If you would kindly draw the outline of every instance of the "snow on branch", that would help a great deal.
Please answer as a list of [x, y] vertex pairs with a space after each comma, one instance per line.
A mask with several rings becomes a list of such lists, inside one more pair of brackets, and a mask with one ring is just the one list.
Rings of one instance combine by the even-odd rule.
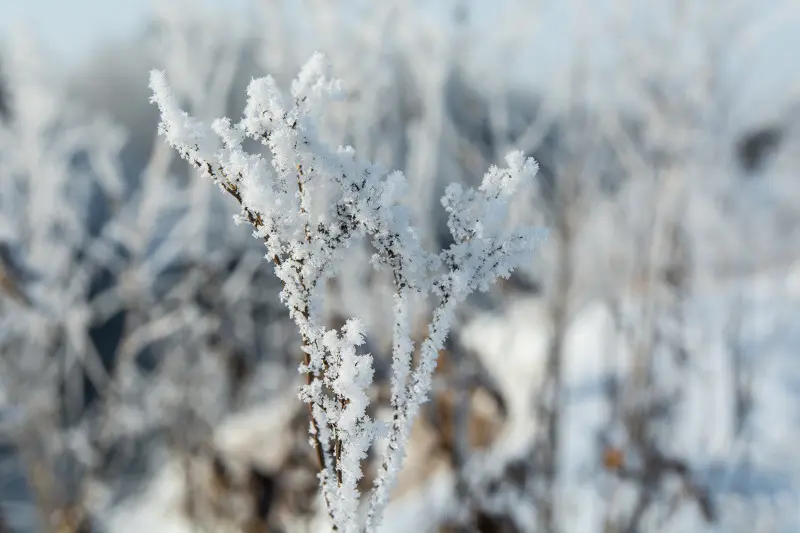
[[[484, 291], [499, 277], [507, 277], [516, 266], [528, 260], [540, 233], [532, 228], [507, 229], [508, 203], [523, 183], [532, 179], [538, 169], [535, 161], [516, 152], [508, 155], [506, 169], [490, 168], [478, 190], [449, 186], [442, 202], [449, 215], [448, 224], [455, 243], [437, 254], [423, 250], [404, 201], [408, 185], [404, 175], [358, 159], [351, 147], [329, 148], [316, 131], [328, 105], [341, 94], [341, 82], [329, 77], [327, 62], [321, 54], [315, 54], [300, 72], [287, 98], [270, 76], [250, 81], [243, 118], [235, 124], [225, 117], [207, 126], [180, 109], [163, 72], [151, 72], [152, 100], [162, 111], [159, 131], [181, 156], [242, 205], [237, 221], [251, 224], [254, 236], [263, 240], [282, 286], [281, 296], [301, 334], [305, 359], [298, 369], [308, 378], [299, 395], [309, 405], [311, 441], [319, 456], [321, 489], [335, 532], [375, 531], [400, 468], [413, 421], [428, 395], [437, 358], [452, 324], [456, 306], [474, 291]], [[373, 379], [373, 356], [358, 352], [366, 334], [360, 322], [351, 319], [340, 331], [326, 329], [320, 313], [327, 280], [338, 275], [337, 269], [348, 246], [362, 238], [369, 239], [375, 250], [372, 260], [376, 267], [390, 270], [395, 288], [391, 423], [384, 429], [368, 415], [368, 391]], [[438, 299], [417, 366], [412, 368], [412, 343], [407, 302], [412, 291]], [[358, 484], [363, 475], [362, 464], [379, 434], [387, 437], [378, 475], [363, 515]], [[241, 145], [248, 138], [265, 145], [266, 155], [246, 152]]]

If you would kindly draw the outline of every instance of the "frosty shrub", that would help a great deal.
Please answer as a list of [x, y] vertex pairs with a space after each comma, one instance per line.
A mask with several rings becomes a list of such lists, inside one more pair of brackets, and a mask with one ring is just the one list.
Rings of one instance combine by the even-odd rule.
[[[292, 84], [290, 100], [282, 94], [272, 76], [251, 81], [243, 119], [234, 125], [227, 117], [206, 125], [181, 110], [163, 72], [151, 73], [152, 100], [161, 110], [160, 132], [182, 157], [242, 205], [236, 221], [251, 224], [254, 236], [263, 240], [283, 287], [280, 295], [301, 335], [305, 358], [299, 369], [307, 378], [299, 397], [309, 405], [311, 442], [319, 456], [321, 492], [335, 532], [374, 531], [378, 526], [403, 459], [412, 424], [428, 394], [437, 358], [452, 324], [457, 305], [475, 290], [485, 291], [498, 277], [507, 277], [514, 267], [528, 260], [538, 234], [533, 228], [506, 229], [510, 200], [537, 171], [537, 163], [519, 152], [508, 155], [506, 168], [491, 167], [477, 190], [450, 184], [442, 200], [454, 243], [437, 254], [423, 249], [404, 202], [407, 184], [404, 175], [358, 159], [351, 147], [332, 149], [322, 140], [318, 128], [328, 105], [342, 93], [340, 81], [329, 78], [325, 57], [315, 53]], [[366, 336], [361, 322], [352, 318], [338, 331], [325, 327], [322, 312], [327, 280], [346, 273], [337, 270], [348, 247], [365, 238], [374, 248], [373, 266], [389, 270], [394, 284], [391, 402], [392, 419], [386, 424], [369, 416], [369, 389], [373, 380], [372, 355], [358, 352]], [[412, 365], [413, 346], [409, 314], [410, 298], [415, 295], [434, 298], [435, 304], [416, 365]], [[380, 438], [380, 469], [370, 494], [362, 500], [358, 485], [368, 451]], [[244, 151], [243, 142], [249, 138], [265, 145], [268, 156]]]

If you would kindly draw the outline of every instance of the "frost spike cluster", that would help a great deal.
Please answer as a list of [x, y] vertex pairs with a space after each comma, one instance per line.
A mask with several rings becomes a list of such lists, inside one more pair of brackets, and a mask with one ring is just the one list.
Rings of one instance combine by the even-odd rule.
[[[254, 236], [264, 240], [277, 276], [284, 283], [281, 296], [301, 334], [305, 359], [299, 370], [308, 377], [299, 397], [309, 405], [311, 440], [319, 455], [321, 489], [334, 529], [345, 533], [376, 530], [400, 468], [413, 422], [430, 389], [437, 358], [452, 324], [456, 306], [475, 290], [486, 290], [496, 278], [508, 276], [514, 267], [528, 260], [538, 233], [531, 228], [506, 230], [509, 200], [524, 182], [534, 177], [538, 165], [518, 152], [508, 155], [506, 169], [490, 168], [478, 190], [449, 186], [442, 202], [449, 215], [448, 226], [456, 242], [436, 255], [424, 251], [410, 222], [408, 209], [401, 203], [407, 188], [406, 176], [357, 159], [352, 148], [329, 149], [316, 130], [327, 105], [341, 93], [341, 83], [329, 77], [324, 56], [315, 53], [291, 86], [291, 99], [284, 97], [271, 76], [251, 81], [243, 119], [234, 125], [228, 118], [218, 119], [209, 127], [180, 109], [163, 72], [151, 72], [152, 100], [161, 110], [160, 132], [180, 155], [239, 202], [242, 211], [236, 220], [252, 224]], [[340, 331], [326, 329], [319, 312], [327, 280], [336, 275], [344, 250], [359, 238], [368, 238], [376, 250], [372, 263], [391, 272], [395, 290], [391, 405], [393, 413], [376, 482], [369, 496], [366, 515], [361, 515], [358, 482], [363, 475], [362, 464], [379, 433], [377, 423], [368, 415], [368, 391], [373, 379], [372, 355], [357, 353], [366, 335], [359, 321], [350, 319]], [[413, 348], [408, 316], [408, 301], [411, 291], [433, 296], [438, 299], [416, 369], [411, 366]], [[247, 153], [242, 147], [244, 139], [253, 139], [266, 146], [268, 155]]]

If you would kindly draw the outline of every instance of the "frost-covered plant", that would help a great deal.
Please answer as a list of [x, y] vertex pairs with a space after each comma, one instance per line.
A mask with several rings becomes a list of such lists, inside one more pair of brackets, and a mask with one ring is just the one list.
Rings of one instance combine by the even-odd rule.
[[[161, 109], [160, 131], [180, 155], [242, 205], [237, 221], [252, 224], [256, 238], [263, 239], [283, 288], [281, 296], [301, 334], [305, 358], [299, 370], [308, 379], [299, 396], [309, 405], [311, 440], [320, 461], [320, 487], [335, 531], [372, 531], [377, 528], [401, 464], [414, 419], [428, 395], [438, 355], [453, 322], [456, 306], [475, 290], [485, 291], [497, 277], [507, 277], [515, 266], [528, 260], [538, 232], [530, 228], [507, 230], [506, 221], [511, 198], [537, 172], [537, 163], [517, 152], [507, 156], [507, 168], [490, 168], [478, 190], [451, 185], [442, 199], [454, 243], [439, 253], [425, 252], [403, 202], [407, 183], [402, 172], [390, 172], [357, 158], [352, 148], [329, 149], [316, 129], [324, 112], [341, 91], [341, 82], [329, 78], [325, 58], [316, 53], [293, 81], [289, 103], [271, 76], [251, 81], [243, 119], [234, 125], [228, 118], [215, 120], [210, 127], [181, 111], [163, 72], [151, 73], [152, 100]], [[327, 281], [342, 274], [338, 268], [349, 246], [366, 237], [374, 249], [373, 265], [390, 270], [394, 286], [391, 422], [383, 425], [368, 415], [368, 391], [373, 379], [372, 356], [358, 352], [366, 331], [358, 320], [352, 319], [339, 331], [327, 329], [321, 316]], [[412, 367], [413, 345], [409, 320], [410, 299], [415, 293], [437, 299], [416, 367]], [[386, 437], [380, 465], [365, 515], [359, 513], [362, 464], [377, 437]], [[268, 150], [268, 156], [243, 150], [245, 139], [260, 141]]]

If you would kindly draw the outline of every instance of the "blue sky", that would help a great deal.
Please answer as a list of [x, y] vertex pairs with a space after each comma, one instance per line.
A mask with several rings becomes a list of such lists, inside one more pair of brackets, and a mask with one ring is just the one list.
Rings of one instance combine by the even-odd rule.
[[[18, 25], [23, 25], [35, 31], [45, 44], [67, 61], [73, 61], [80, 58], [94, 46], [106, 39], [130, 34], [142, 25], [151, 6], [154, 2], [166, 0], [0, 0], [0, 38], [5, 36]], [[247, 0], [203, 0], [206, 4], [219, 5], [242, 6]]]
[[[0, 0], [0, 40], [19, 24], [32, 29], [43, 43], [67, 63], [79, 61], [89, 51], [110, 38], [124, 38], [141, 28], [153, 4], [171, 0]], [[769, 102], [774, 99], [758, 93], [789, 96], [796, 99], [800, 93], [800, 54], [800, 4], [795, 0], [763, 0], [753, 23], [755, 27], [762, 26], [755, 50], [748, 50], [734, 82], [739, 85], [746, 102]], [[563, 4], [553, 12], [539, 30], [549, 53], [536, 61], [558, 57], [555, 51], [563, 51], [568, 47], [569, 41], [564, 30], [564, 20], [569, 18]], [[239, 8], [250, 4], [250, 0], [191, 0], [220, 7]], [[602, 5], [602, 0], [585, 0], [585, 7]], [[490, 14], [496, 10], [490, 9], [479, 16], [482, 21], [491, 20]], [[489, 0], [485, 6], [498, 5]], [[586, 17], [586, 11], [577, 17]], [[775, 105], [777, 111], [784, 105]]]
[[55, 50], [65, 59], [74, 59], [90, 49], [97, 41], [123, 33], [129, 33], [141, 23], [148, 8], [149, 0], [123, 0], [119, 1], [97, 0], [9, 0], [0, 2], [0, 35], [6, 36], [15, 26], [22, 25], [35, 31], [47, 46]]

